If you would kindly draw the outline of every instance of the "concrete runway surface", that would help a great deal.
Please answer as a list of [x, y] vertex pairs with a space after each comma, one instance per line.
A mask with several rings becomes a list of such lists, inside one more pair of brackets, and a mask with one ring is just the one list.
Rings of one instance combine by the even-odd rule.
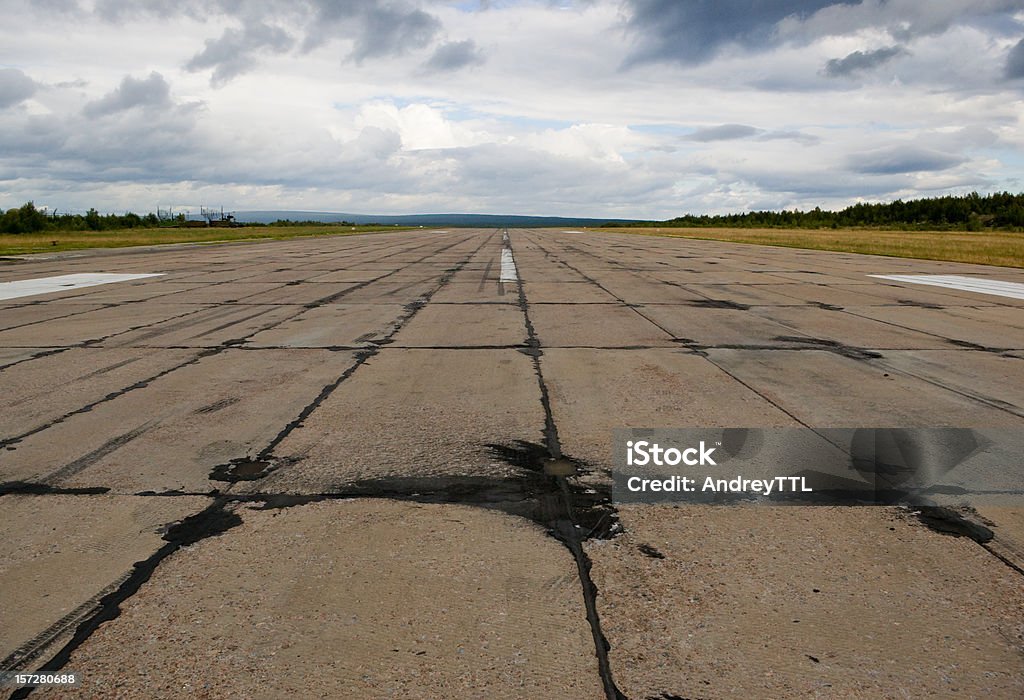
[[[612, 506], [608, 500], [611, 433], [614, 428], [693, 426], [936, 426], [1024, 428], [1024, 300], [869, 276], [952, 275], [1024, 284], [1024, 270], [608, 233], [450, 230], [252, 243], [86, 252], [0, 261], [0, 282], [93, 274], [159, 275], [0, 301], [0, 642], [1, 670], [65, 669], [82, 675], [79, 688], [34, 690], [42, 697], [388, 697], [627, 698], [830, 697], [1023, 697], [1024, 687], [1024, 510], [1010, 505], [977, 514], [997, 536], [985, 545], [928, 527], [906, 509], [884, 507]], [[550, 456], [573, 460], [579, 474], [554, 477]]]

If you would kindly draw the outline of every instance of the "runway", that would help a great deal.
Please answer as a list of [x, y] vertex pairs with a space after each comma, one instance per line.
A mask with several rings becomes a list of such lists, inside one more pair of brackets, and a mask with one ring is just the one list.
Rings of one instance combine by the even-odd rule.
[[[1024, 270], [601, 232], [451, 229], [252, 243], [93, 251], [0, 261], [0, 288], [45, 291], [0, 300], [0, 602], [0, 671], [65, 668], [81, 674], [80, 697], [282, 697], [756, 697], [920, 695], [1019, 697], [1023, 694], [1024, 508], [1011, 504], [978, 512], [997, 536], [988, 546], [935, 531], [896, 507], [622, 506], [607, 503], [612, 430], [625, 427], [1024, 427], [1024, 300], [1014, 295]], [[57, 291], [38, 280], [67, 275], [91, 284]], [[543, 468], [550, 456], [576, 465], [571, 477]], [[94, 275], [152, 276], [96, 281]], [[941, 286], [910, 279], [935, 275]]]

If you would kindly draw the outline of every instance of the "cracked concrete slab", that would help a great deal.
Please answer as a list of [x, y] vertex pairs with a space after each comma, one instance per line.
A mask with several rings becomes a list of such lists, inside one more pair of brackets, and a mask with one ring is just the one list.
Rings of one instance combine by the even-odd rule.
[[243, 524], [220, 536], [204, 540], [171, 556], [115, 618], [72, 654], [70, 662], [86, 678], [75, 695], [85, 698], [123, 696], [166, 698], [206, 694], [218, 697], [401, 697], [596, 698], [602, 694], [572, 557], [540, 528], [519, 518], [470, 507], [355, 500], [323, 502], [281, 510], [238, 509]]
[[856, 309], [847, 307], [842, 310], [833, 310], [814, 307], [791, 307], [781, 308], [761, 307], [753, 310], [755, 315], [767, 319], [812, 338], [819, 338], [855, 347], [878, 349], [942, 349], [950, 347], [949, 339], [865, 318], [856, 314]]
[[227, 350], [216, 355], [202, 358], [142, 387], [124, 394], [22, 440], [0, 460], [0, 481], [37, 481], [76, 487], [104, 486], [127, 493], [174, 490], [204, 492], [215, 486], [208, 477], [215, 466], [256, 454], [330, 382], [342, 374], [354, 361], [351, 353], [316, 350]]
[[62, 347], [101, 340], [132, 329], [196, 313], [210, 307], [196, 306], [184, 307], [170, 303], [154, 302], [141, 302], [97, 309], [65, 318], [53, 323], [36, 324], [0, 331], [0, 346]]
[[[252, 489], [304, 493], [326, 492], [361, 481], [401, 477], [500, 476], [509, 474], [508, 466], [495, 458], [488, 444], [514, 445], [518, 440], [537, 441], [542, 433], [544, 420], [530, 358], [516, 350], [437, 350], [386, 348], [372, 358], [332, 393], [273, 452], [285, 465], [266, 479], [251, 485]], [[486, 401], [469, 400], [473, 396], [493, 398]]]
[[619, 508], [626, 534], [614, 540], [588, 543], [602, 620], [618, 682], [628, 697], [972, 697], [1015, 698], [1024, 693], [1024, 668], [1022, 664], [1024, 596], [1019, 574], [968, 540], [936, 534], [895, 509], [819, 507], [693, 506], [680, 507], [626, 506]]
[[649, 346], [672, 347], [675, 343], [672, 336], [625, 305], [538, 304], [530, 306], [530, 318], [544, 347], [611, 347]]
[[61, 319], [103, 308], [102, 304], [92, 304], [74, 305], [53, 303], [49, 304], [31, 303], [32, 299], [28, 298], [21, 306], [11, 301], [0, 306], [0, 330], [6, 330], [19, 327], [36, 325], [57, 319]]
[[[608, 500], [611, 431], [631, 427], [901, 426], [1024, 427], [1016, 365], [1024, 351], [989, 352], [1022, 328], [1017, 300], [886, 283], [869, 274], [966, 274], [1018, 281], [1022, 273], [992, 268], [602, 232], [510, 231], [509, 241], [520, 280], [501, 283], [502, 231], [411, 232], [63, 256], [17, 263], [19, 277], [96, 272], [163, 272], [158, 281], [54, 295], [50, 301], [0, 308], [0, 324], [25, 325], [0, 333], [1, 386], [16, 408], [4, 421], [38, 431], [0, 454], [0, 505], [21, 497], [80, 518], [79, 533], [57, 512], [47, 535], [44, 509], [14, 519], [14, 542], [24, 532], [36, 557], [93, 534], [116, 541], [135, 522], [118, 507], [89, 511], [106, 488], [153, 509], [177, 503], [160, 550], [124, 548], [142, 567], [85, 626], [71, 662], [91, 672], [96, 696], [122, 682], [125, 694], [178, 695], [196, 668], [218, 668], [223, 685], [195, 690], [257, 696], [266, 673], [277, 673], [283, 685], [266, 685], [268, 697], [312, 692], [448, 696], [615, 697], [615, 682], [632, 697], [819, 694], [899, 696], [900, 690], [1007, 697], [1024, 670], [1008, 620], [1021, 618], [1018, 599], [999, 592], [1021, 580], [1009, 563], [1024, 561], [1024, 522], [1012, 502], [966, 514], [996, 534], [984, 545], [937, 535], [884, 509], [709, 509], [683, 523], [624, 508], [621, 524]], [[91, 600], [111, 585], [68, 570], [47, 574], [76, 600]], [[16, 624], [13, 636], [34, 636], [34, 625], [59, 622], [56, 609], [41, 608], [37, 621]], [[512, 570], [529, 605], [512, 605], [498, 590]], [[487, 642], [454, 655], [433, 652], [464, 637]], [[375, 605], [359, 624], [330, 615]], [[328, 670], [317, 687], [302, 671], [312, 662]], [[321, 655], [320, 640], [362, 656]], [[807, 593], [798, 586], [816, 576], [829, 585]], [[691, 617], [693, 603], [676, 590], [707, 603]], [[862, 615], [869, 637], [848, 622]], [[866, 592], [882, 585], [874, 608]]]
[[164, 544], [162, 527], [201, 509], [209, 500], [199, 497], [153, 499], [133, 496], [92, 495], [5, 495], [0, 498], [0, 598], [3, 602], [4, 625], [0, 625], [0, 658], [36, 667], [56, 646], [69, 640], [77, 625], [95, 609], [101, 596], [131, 572], [134, 562], [147, 558]]
[[431, 304], [424, 308], [394, 337], [394, 347], [457, 347], [522, 345], [526, 338], [526, 329], [523, 314], [518, 308], [507, 304], [443, 305]]
[[955, 317], [942, 310], [924, 308], [920, 309], [905, 307], [875, 307], [858, 310], [861, 315], [914, 330], [918, 330], [963, 342], [970, 343], [984, 347], [1006, 349], [1024, 349], [1024, 328], [1000, 323], [993, 323], [990, 319]]
[[714, 363], [763, 396], [809, 425], [825, 427], [855, 426], [922, 427], [934, 426], [983, 427], [1008, 427], [1019, 424], [1020, 418], [928, 382], [888, 370], [884, 365], [867, 360], [845, 357], [841, 353], [819, 350], [780, 350], [761, 352], [753, 350], [708, 349], [708, 356]]
[[695, 426], [733, 426], [739, 414], [749, 427], [790, 426], [798, 425], [791, 417], [699, 355], [669, 349], [647, 350], [614, 350], [550, 348], [545, 350], [541, 362], [550, 393], [551, 405], [563, 448], [567, 454], [593, 464], [610, 467], [612, 430], [628, 427]]
[[56, 420], [99, 402], [129, 386], [145, 381], [182, 363], [196, 355], [192, 350], [165, 350], [157, 353], [136, 348], [115, 349], [93, 348], [73, 348], [62, 353], [41, 357], [25, 364], [15, 372], [0, 373], [0, 394], [7, 396], [6, 409], [0, 416], [0, 441], [10, 440], [26, 432], [40, 428]]
[[291, 317], [272, 328], [254, 334], [247, 342], [247, 346], [255, 348], [267, 347], [322, 348], [363, 345], [376, 340], [382, 340], [394, 331], [396, 323], [403, 313], [403, 307], [398, 304], [362, 304], [339, 303], [318, 306]]

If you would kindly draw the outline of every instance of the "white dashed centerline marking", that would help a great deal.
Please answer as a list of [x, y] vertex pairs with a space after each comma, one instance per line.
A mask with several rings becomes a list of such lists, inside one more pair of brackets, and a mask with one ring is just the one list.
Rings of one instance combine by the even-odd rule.
[[902, 282], [921, 284], [1018, 299], [1024, 299], [1024, 284], [982, 278], [952, 275], [867, 275], [872, 277]]
[[501, 254], [501, 265], [500, 282], [518, 282], [518, 276], [510, 244], [509, 236], [506, 232], [503, 236], [503, 248]]
[[118, 282], [161, 276], [164, 273], [128, 274], [106, 273], [77, 273], [51, 277], [5, 282], [0, 283], [0, 300], [5, 300], [52, 293]]

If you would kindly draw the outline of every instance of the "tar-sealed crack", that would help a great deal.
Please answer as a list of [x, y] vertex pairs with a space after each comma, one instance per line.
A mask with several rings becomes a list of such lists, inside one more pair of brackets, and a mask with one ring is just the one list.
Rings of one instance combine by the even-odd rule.
[[[725, 309], [738, 310], [747, 310], [751, 307], [748, 305], [727, 300], [707, 298], [709, 299], [692, 301], [685, 305], [703, 308]], [[670, 282], [666, 282], [666, 284], [675, 284]]]
[[41, 483], [18, 481], [0, 482], [0, 496], [7, 495], [96, 495], [108, 493], [110, 489], [106, 487], [90, 487], [64, 488]]
[[881, 354], [873, 351], [840, 343], [832, 340], [802, 336], [775, 336], [774, 341], [808, 345], [820, 349], [827, 350], [851, 359], [862, 360], [883, 358]]
[[136, 382], [116, 391], [108, 393], [103, 397], [62, 415], [46, 423], [17, 435], [8, 438], [0, 439], [0, 447], [5, 447], [16, 444], [29, 437], [66, 421], [74, 416], [89, 412], [101, 405], [138, 389], [145, 388], [155, 381], [176, 371], [195, 364], [205, 358], [217, 353], [219, 350], [203, 350], [191, 358]]
[[[205, 509], [169, 527], [162, 537], [166, 543], [151, 556], [135, 564], [131, 572], [116, 588], [96, 601], [96, 611], [78, 624], [72, 637], [54, 656], [36, 671], [41, 674], [54, 673], [64, 668], [74, 651], [82, 644], [104, 623], [116, 619], [122, 613], [121, 604], [135, 594], [150, 578], [161, 562], [181, 548], [222, 533], [241, 524], [243, 520], [229, 508], [227, 499], [218, 498]], [[27, 697], [32, 691], [33, 687], [22, 687], [12, 692], [11, 700]]]
[[[610, 645], [602, 630], [596, 603], [598, 589], [590, 574], [592, 564], [581, 543], [589, 536], [586, 526], [594, 529], [591, 523], [581, 521], [581, 516], [594, 514], [595, 510], [575, 501], [574, 497], [595, 496], [595, 489], [580, 489], [574, 478], [567, 475], [566, 463], [573, 460], [563, 455], [541, 364], [542, 348], [529, 314], [529, 308], [522, 279], [517, 268], [518, 305], [523, 314], [527, 333], [528, 353], [532, 358], [545, 417], [544, 437], [546, 453], [536, 464], [557, 489], [548, 493], [543, 500], [548, 531], [569, 549], [576, 563], [584, 600], [588, 622], [591, 628], [603, 689], [608, 700], [625, 700], [625, 696], [614, 682], [609, 659]], [[618, 527], [617, 518], [609, 497], [601, 509], [596, 510], [600, 515], [599, 522], [606, 523], [609, 528]], [[506, 245], [514, 253], [506, 228]], [[540, 455], [534, 450], [530, 456], [536, 459]]]
[[[305, 313], [307, 307], [303, 306], [296, 313], [259, 326], [243, 337], [227, 340], [214, 347], [202, 349], [189, 359], [132, 384], [20, 434], [0, 439], [0, 448], [15, 449], [18, 443], [78, 415], [89, 412], [128, 393], [145, 388], [154, 382], [171, 374], [229, 349], [240, 348], [254, 335], [273, 328]], [[98, 448], [47, 476], [43, 481], [56, 482], [69, 478], [145, 433], [154, 426], [146, 423], [111, 439]], [[170, 325], [172, 329], [183, 323], [181, 319], [189, 317], [206, 308], [201, 308], [153, 323], [136, 326], [101, 337], [88, 340], [50, 352], [40, 353], [23, 361], [40, 358], [75, 348], [93, 347], [111, 338], [152, 326], [164, 325], [160, 332], [168, 331], [168, 321], [178, 321]], [[314, 306], [332, 302], [362, 287], [397, 273], [415, 263], [411, 263], [316, 301]], [[240, 471], [230, 463], [215, 467], [216, 480], [238, 481], [234, 478], [220, 479], [225, 475], [237, 475]], [[287, 433], [278, 436], [272, 444], [255, 458], [258, 462], [268, 460], [273, 448]], [[448, 250], [462, 242], [458, 240], [421, 257], [418, 262]], [[305, 410], [298, 420], [285, 429], [288, 433], [309, 414]], [[308, 407], [310, 412], [327, 396], [322, 392], [312, 407]], [[216, 329], [223, 329], [246, 319], [236, 319]], [[453, 272], [449, 271], [442, 278], [441, 287], [445, 284]], [[408, 313], [400, 322], [407, 322], [416, 311]], [[276, 462], [268, 468], [264, 476], [278, 466]], [[357, 365], [366, 360], [357, 355]], [[399, 326], [392, 331], [391, 336], [398, 331]], [[348, 376], [346, 372], [338, 383]], [[255, 318], [260, 313], [245, 318]], [[248, 455], [243, 460], [254, 459]]]
[[[490, 238], [485, 238], [480, 245], [454, 266], [445, 270], [435, 287], [403, 307], [403, 314], [390, 323], [390, 329], [386, 335], [355, 353], [354, 362], [337, 379], [323, 387], [317, 396], [301, 410], [298, 416], [287, 424], [257, 455], [234, 459], [227, 463], [214, 467], [209, 476], [211, 480], [235, 482], [245, 480], [259, 480], [282, 466], [282, 460], [274, 455], [274, 450], [296, 429], [343, 383], [380, 351], [382, 347], [392, 343], [394, 338], [430, 300], [436, 293], [446, 286], [453, 276], [465, 267], [475, 254], [485, 246]], [[319, 300], [316, 304], [327, 303], [364, 285], [358, 285], [338, 294]], [[441, 253], [458, 244], [457, 242], [438, 250], [434, 254]]]
[[913, 505], [914, 513], [919, 521], [933, 531], [956, 537], [966, 537], [984, 546], [994, 538], [994, 533], [988, 528], [967, 518], [962, 514], [950, 508], [934, 505]]

